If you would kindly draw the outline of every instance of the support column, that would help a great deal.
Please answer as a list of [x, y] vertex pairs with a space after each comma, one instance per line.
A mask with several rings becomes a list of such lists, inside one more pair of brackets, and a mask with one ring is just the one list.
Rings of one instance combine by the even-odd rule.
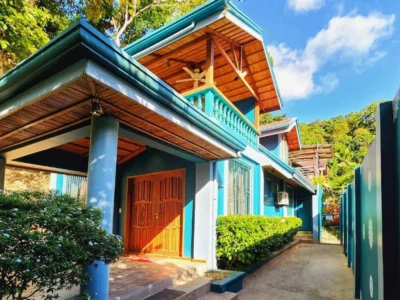
[[4, 158], [0, 158], [0, 190], [4, 191], [5, 183], [5, 174], [6, 162]]
[[[88, 178], [87, 205], [91, 205], [100, 208], [103, 212], [104, 217], [102, 223], [103, 228], [109, 233], [112, 233], [113, 213], [115, 189], [116, 171], [117, 156], [118, 136], [119, 122], [115, 118], [106, 116], [92, 117], [90, 140], [89, 162], [88, 169]], [[84, 290], [97, 300], [108, 299], [109, 283], [109, 266], [101, 262], [94, 262], [99, 265], [95, 269], [93, 265], [86, 269], [91, 278]]]
[[214, 170], [213, 163], [207, 161], [207, 163], [196, 164], [196, 189], [195, 202], [194, 225], [194, 237], [193, 258], [196, 260], [206, 261], [208, 269], [214, 269], [216, 264], [214, 259], [215, 253], [215, 227], [217, 206], [216, 199], [216, 183], [214, 179]]

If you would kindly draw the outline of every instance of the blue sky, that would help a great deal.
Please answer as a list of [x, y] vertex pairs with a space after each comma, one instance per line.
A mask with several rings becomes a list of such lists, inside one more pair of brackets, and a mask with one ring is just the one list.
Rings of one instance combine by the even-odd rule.
[[279, 113], [284, 113], [291, 117], [298, 117], [300, 122], [309, 122], [317, 119], [321, 120], [359, 110], [370, 103], [384, 99], [389, 101], [393, 98], [400, 86], [400, 0], [267, 0], [243, 0], [243, 2], [234, 1], [237, 6], [263, 29], [265, 43], [274, 60], [274, 69], [285, 106]]

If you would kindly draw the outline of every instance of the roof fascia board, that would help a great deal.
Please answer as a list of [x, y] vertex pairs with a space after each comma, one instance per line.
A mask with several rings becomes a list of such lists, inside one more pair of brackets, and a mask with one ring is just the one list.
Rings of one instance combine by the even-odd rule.
[[[177, 41], [211, 24], [223, 18], [224, 17], [224, 13], [217, 13], [213, 15], [202, 20], [198, 22], [195, 22], [195, 24], [194, 28], [186, 32], [185, 32], [171, 40], [168, 40], [168, 37], [166, 37], [158, 43], [160, 44], [151, 51], [151, 53], [153, 53], [164, 47]], [[146, 55], [148, 55], [148, 53], [144, 53], [141, 55], [137, 56], [137, 54], [139, 54], [143, 51], [147, 51], [144, 49], [141, 51], [136, 53], [132, 54], [132, 57], [137, 60]], [[163, 43], [159, 43], [163, 41], [166, 41]], [[151, 38], [150, 36], [149, 39]]]
[[230, 10], [228, 10], [225, 14], [226, 18], [236, 25], [244, 30], [258, 40], [262, 42], [263, 42], [262, 33], [263, 32], [257, 32], [254, 28], [253, 26], [249, 26], [248, 23], [243, 22], [243, 20], [239, 19], [236, 15], [232, 14]]
[[283, 128], [281, 129], [273, 129], [267, 132], [261, 132], [260, 138], [261, 137], [265, 137], [272, 136], [285, 133], [289, 132], [288, 128]]

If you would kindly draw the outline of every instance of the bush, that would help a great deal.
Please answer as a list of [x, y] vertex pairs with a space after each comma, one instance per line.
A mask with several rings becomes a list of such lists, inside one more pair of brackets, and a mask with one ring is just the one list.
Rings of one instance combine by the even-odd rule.
[[220, 216], [217, 220], [217, 251], [218, 267], [222, 269], [237, 270], [243, 269], [251, 265], [260, 260], [268, 257], [271, 251], [277, 250], [292, 240], [302, 224], [301, 218], [293, 217], [286, 217], [284, 218], [276, 217], [254, 216], [248, 215], [231, 215], [227, 216]]
[[57, 291], [63, 288], [70, 288], [75, 285], [86, 283], [89, 277], [82, 271], [96, 260], [109, 264], [115, 261], [123, 251], [122, 243], [120, 237], [108, 234], [101, 226], [102, 212], [98, 209], [91, 206], [82, 207], [77, 200], [67, 195], [59, 195], [52, 193], [30, 192], [23, 192], [6, 194], [0, 192], [0, 298], [4, 296], [20, 299], [31, 299], [33, 294], [40, 292], [48, 299], [58, 298]]

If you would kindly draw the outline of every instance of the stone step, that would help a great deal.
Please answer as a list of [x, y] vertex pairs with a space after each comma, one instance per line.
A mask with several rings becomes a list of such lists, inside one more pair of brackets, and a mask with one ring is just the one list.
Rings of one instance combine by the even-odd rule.
[[222, 293], [223, 294], [210, 292], [197, 299], [198, 300], [238, 300], [238, 294], [230, 292], [226, 292]]
[[[179, 274], [175, 276], [159, 281], [153, 284], [147, 286], [140, 289], [134, 290], [126, 294], [118, 296], [114, 299], [119, 300], [123, 300], [127, 299], [131, 300], [135, 300], [151, 299], [153, 298], [149, 298], [171, 287], [183, 285], [194, 280], [199, 277], [198, 276], [203, 274], [203, 271], [201, 270], [198, 272], [197, 268], [190, 268], [183, 271]], [[164, 295], [159, 299], [165, 299], [167, 300], [172, 299], [176, 299], [168, 296]]]
[[198, 277], [183, 284], [177, 282], [173, 285], [157, 293], [145, 298], [145, 300], [195, 300], [205, 295], [210, 292], [210, 286], [211, 278], [202, 277]]

